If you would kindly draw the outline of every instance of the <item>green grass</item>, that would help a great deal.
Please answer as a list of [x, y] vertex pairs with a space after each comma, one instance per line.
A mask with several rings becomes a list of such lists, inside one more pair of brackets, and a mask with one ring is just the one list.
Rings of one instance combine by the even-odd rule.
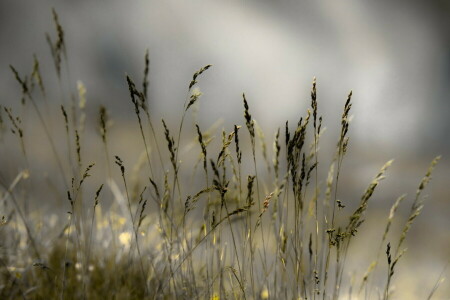
[[[356, 206], [340, 196], [346, 188], [340, 182], [347, 158], [352, 100], [352, 91], [344, 98], [339, 135], [336, 139], [335, 154], [330, 165], [322, 164], [320, 145], [324, 130], [317, 97], [317, 82], [313, 80], [311, 92], [311, 108], [292, 126], [287, 122], [275, 132], [271, 152], [264, 133], [252, 116], [252, 100], [243, 95], [242, 123], [219, 132], [213, 127], [209, 129], [190, 122], [192, 109], [200, 104], [202, 94], [196, 85], [213, 67], [209, 65], [199, 69], [187, 83], [184, 104], [168, 113], [179, 116], [179, 124], [174, 125], [151, 112], [152, 103], [148, 97], [150, 61], [146, 52], [143, 77], [139, 82], [127, 75], [123, 80], [130, 93], [130, 111], [135, 110], [137, 131], [130, 134], [140, 136], [141, 142], [127, 146], [143, 153], [133, 166], [110, 145], [116, 140], [107, 107], [101, 106], [95, 124], [87, 119], [86, 91], [82, 83], [78, 83], [78, 96], [71, 90], [70, 73], [64, 32], [55, 11], [56, 39], [47, 34], [58, 85], [46, 87], [36, 55], [31, 74], [26, 75], [10, 66], [22, 92], [20, 108], [1, 107], [2, 145], [14, 148], [18, 158], [16, 178], [1, 180], [0, 207], [0, 299], [342, 299], [387, 299], [394, 295], [401, 298], [402, 291], [390, 289], [399, 276], [395, 269], [405, 252], [404, 243], [410, 228], [423, 207], [423, 192], [430, 180], [432, 171], [440, 157], [435, 158], [419, 184], [413, 200], [400, 195], [379, 227], [381, 239], [369, 242], [379, 250], [372, 260], [364, 262], [368, 272], [348, 277], [352, 265], [354, 240], [364, 233], [364, 223], [371, 198], [384, 178], [392, 161], [386, 162], [368, 183]], [[46, 172], [48, 176], [45, 184], [54, 188], [61, 209], [57, 215], [31, 203], [45, 203], [47, 197], [34, 191]], [[51, 163], [44, 163], [44, 170], [35, 167], [36, 146], [31, 146], [36, 140], [51, 153]], [[399, 205], [411, 205], [410, 214], [406, 221], [395, 215]], [[404, 227], [399, 237], [390, 232], [392, 222]], [[48, 93], [54, 89], [64, 100], [48, 99]], [[86, 142], [89, 132], [98, 133], [94, 142]], [[54, 133], [54, 126], [63, 128], [64, 138]], [[41, 128], [43, 136], [33, 137], [34, 128]], [[60, 115], [53, 119], [48, 112], [60, 109]], [[430, 299], [440, 282], [440, 278], [435, 287], [429, 286]], [[92, 157], [102, 156], [103, 161], [91, 162]], [[328, 176], [320, 177], [324, 170]]]

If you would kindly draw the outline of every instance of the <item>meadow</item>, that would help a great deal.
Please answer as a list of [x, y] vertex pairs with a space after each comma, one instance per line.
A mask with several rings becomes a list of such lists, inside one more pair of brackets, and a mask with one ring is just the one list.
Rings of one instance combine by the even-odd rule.
[[[435, 157], [423, 174], [417, 174], [417, 189], [392, 200], [391, 207], [378, 222], [379, 239], [365, 241], [367, 247], [378, 249], [375, 256], [363, 262], [353, 260], [361, 249], [352, 247], [357, 239], [364, 238], [366, 216], [370, 213], [371, 200], [394, 162], [389, 160], [373, 172], [373, 179], [364, 186], [360, 195], [348, 197], [340, 179], [343, 172], [352, 172], [344, 166], [352, 157], [347, 155], [351, 142], [352, 91], [343, 96], [340, 123], [338, 136], [334, 138], [332, 151], [321, 151], [322, 140], [329, 137], [325, 133], [325, 116], [321, 116], [317, 79], [312, 80], [308, 110], [296, 120], [285, 121], [275, 133], [265, 133], [252, 114], [252, 100], [242, 93], [242, 122], [229, 129], [214, 125], [203, 128], [196, 122], [203, 95], [198, 84], [215, 66], [202, 66], [186, 82], [186, 97], [168, 113], [171, 121], [153, 113], [152, 107], [157, 100], [149, 98], [151, 58], [148, 51], [143, 59], [142, 75], [139, 79], [124, 74], [123, 85], [129, 92], [129, 106], [136, 116], [132, 127], [115, 129], [114, 118], [107, 106], [93, 106], [82, 81], [72, 82], [68, 61], [70, 52], [66, 47], [66, 35], [57, 13], [53, 10], [55, 30], [46, 36], [53, 62], [55, 85], [47, 85], [38, 57], [34, 56], [30, 72], [10, 66], [21, 100], [13, 107], [0, 105], [1, 146], [15, 175], [0, 177], [0, 299], [402, 299], [403, 291], [394, 289], [395, 282], [404, 275], [395, 269], [407, 253], [405, 245], [410, 229], [424, 207], [424, 194], [440, 156]], [[423, 286], [431, 300], [444, 279], [437, 271], [435, 285]], [[401, 205], [409, 208], [407, 219], [396, 214]], [[349, 275], [356, 265], [363, 264], [364, 272]], [[330, 160], [323, 158], [322, 152], [333, 153]], [[130, 159], [129, 151], [141, 154]], [[128, 134], [139, 138], [126, 139]], [[394, 225], [402, 230], [391, 231]]]

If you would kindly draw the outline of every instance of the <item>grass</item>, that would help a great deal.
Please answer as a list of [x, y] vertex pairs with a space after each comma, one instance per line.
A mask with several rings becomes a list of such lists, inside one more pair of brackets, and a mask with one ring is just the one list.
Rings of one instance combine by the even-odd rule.
[[[24, 75], [11, 65], [12, 74], [18, 82], [22, 97], [19, 115], [14, 108], [1, 106], [2, 143], [17, 143], [21, 163], [16, 166], [18, 173], [13, 180], [1, 179], [0, 208], [0, 299], [281, 299], [390, 299], [403, 293], [391, 288], [397, 277], [396, 267], [405, 253], [404, 243], [410, 229], [423, 207], [423, 192], [440, 157], [434, 159], [419, 184], [407, 219], [403, 220], [395, 214], [401, 205], [407, 205], [408, 199], [404, 194], [395, 200], [380, 227], [381, 240], [371, 242], [370, 247], [378, 247], [378, 254], [367, 263], [368, 271], [350, 278], [347, 273], [351, 267], [353, 241], [362, 234], [370, 200], [385, 177], [392, 160], [381, 167], [362, 194], [356, 207], [340, 195], [345, 188], [340, 182], [347, 158], [352, 102], [352, 91], [344, 102], [340, 131], [331, 165], [323, 165], [320, 148], [324, 130], [317, 95], [317, 82], [314, 77], [311, 92], [311, 107], [293, 128], [288, 122], [274, 133], [273, 152], [268, 151], [264, 133], [251, 114], [252, 101], [243, 94], [242, 123], [221, 132], [188, 123], [192, 108], [200, 104], [202, 94], [196, 85], [212, 66], [208, 65], [199, 69], [188, 82], [185, 102], [169, 114], [179, 114], [180, 121], [176, 127], [152, 113], [149, 92], [150, 59], [147, 51], [144, 60], [144, 71], [141, 85], [127, 74], [123, 80], [130, 93], [130, 111], [134, 109], [138, 134], [143, 143], [128, 146], [141, 149], [143, 154], [134, 167], [110, 146], [116, 137], [110, 129], [111, 119], [107, 107], [100, 106], [96, 128], [86, 121], [86, 89], [80, 81], [77, 86], [78, 96], [67, 87], [71, 86], [65, 35], [57, 14], [53, 9], [57, 40], [46, 34], [58, 83], [56, 92], [61, 94], [60, 116], [53, 121], [49, 113], [56, 101], [49, 101], [47, 93], [56, 87], [46, 86], [36, 55], [31, 74]], [[32, 192], [42, 174], [33, 164], [32, 132], [24, 129], [28, 109], [37, 117], [32, 126], [41, 127], [45, 135], [37, 138], [52, 154], [53, 164], [44, 166], [50, 175], [46, 184], [54, 186], [58, 200], [66, 212], [54, 217], [37, 207], [29, 209], [29, 202], [43, 203], [47, 197]], [[87, 144], [85, 137], [88, 131], [98, 131], [96, 145]], [[65, 142], [61, 143], [51, 126], [64, 127]], [[392, 223], [404, 225], [399, 237], [390, 232]], [[104, 161], [87, 163], [95, 151], [102, 153]], [[431, 298], [442, 281], [442, 274], [435, 285], [429, 287]], [[328, 170], [327, 178], [320, 178], [320, 170]], [[97, 164], [106, 166], [97, 170]]]

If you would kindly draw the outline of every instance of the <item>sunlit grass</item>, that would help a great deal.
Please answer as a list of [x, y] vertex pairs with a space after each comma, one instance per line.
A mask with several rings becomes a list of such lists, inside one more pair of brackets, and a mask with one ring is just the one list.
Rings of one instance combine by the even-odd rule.
[[[65, 35], [57, 15], [53, 12], [56, 29], [56, 40], [47, 34], [59, 86], [45, 86], [36, 55], [31, 74], [25, 75], [11, 67], [22, 93], [22, 111], [29, 108], [37, 115], [37, 127], [42, 127], [45, 135], [36, 139], [52, 153], [53, 165], [47, 165], [44, 171], [34, 172], [32, 155], [36, 148], [30, 146], [33, 132], [24, 130], [25, 119], [12, 108], [2, 107], [1, 134], [17, 136], [17, 150], [23, 160], [17, 166], [17, 175], [11, 180], [1, 180], [0, 209], [0, 299], [306, 299], [387, 299], [394, 295], [401, 297], [402, 291], [391, 289], [397, 277], [396, 267], [405, 253], [404, 242], [411, 227], [423, 208], [423, 192], [440, 157], [434, 159], [422, 179], [412, 200], [404, 196], [392, 200], [392, 207], [378, 226], [382, 239], [368, 242], [379, 251], [373, 260], [364, 262], [367, 271], [349, 278], [348, 269], [354, 256], [352, 241], [363, 234], [365, 217], [370, 209], [370, 200], [387, 174], [393, 160], [388, 160], [367, 184], [356, 206], [340, 196], [346, 188], [339, 180], [342, 173], [351, 171], [345, 169], [351, 123], [352, 91], [343, 100], [340, 129], [331, 165], [322, 164], [320, 145], [323, 138], [325, 120], [320, 114], [320, 102], [317, 95], [318, 84], [314, 77], [311, 92], [311, 107], [295, 123], [287, 122], [274, 133], [266, 134], [252, 116], [252, 100], [243, 95], [242, 123], [218, 132], [214, 125], [207, 129], [190, 122], [191, 109], [200, 104], [203, 95], [197, 83], [210, 71], [211, 65], [200, 68], [186, 84], [186, 98], [169, 113], [181, 120], [175, 126], [160, 116], [153, 115], [148, 97], [150, 59], [146, 52], [142, 85], [127, 75], [123, 80], [130, 93], [130, 110], [136, 114], [136, 133], [143, 142], [126, 146], [141, 150], [134, 166], [110, 146], [116, 138], [110, 129], [112, 120], [107, 107], [99, 106], [97, 123], [87, 121], [86, 107], [90, 105], [84, 84], [78, 80], [76, 93], [64, 90], [63, 83], [70, 80]], [[34, 185], [44, 173], [48, 173], [47, 184], [56, 190], [61, 209], [48, 212], [35, 205], [29, 210], [27, 202], [45, 203], [47, 197], [37, 193]], [[61, 98], [71, 101], [48, 101], [47, 92], [53, 89], [68, 93]], [[412, 205], [406, 221], [395, 214], [400, 205]], [[96, 145], [88, 144], [84, 139], [88, 131], [98, 132]], [[53, 132], [50, 122], [64, 129], [64, 143]], [[399, 237], [390, 232], [392, 222], [404, 225]], [[50, 116], [48, 106], [56, 104], [61, 114], [57, 119]], [[104, 161], [94, 163], [89, 160], [100, 152]], [[429, 287], [431, 297], [441, 282], [440, 277], [435, 286]], [[321, 179], [319, 170], [326, 170], [327, 176]]]

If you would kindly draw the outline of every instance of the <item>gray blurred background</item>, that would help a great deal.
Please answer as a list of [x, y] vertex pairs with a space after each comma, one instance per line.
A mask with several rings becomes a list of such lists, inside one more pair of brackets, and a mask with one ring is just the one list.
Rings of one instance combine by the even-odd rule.
[[[39, 57], [45, 82], [51, 86], [56, 80], [44, 33], [55, 35], [51, 12], [54, 6], [65, 29], [71, 79], [75, 90], [76, 80], [82, 80], [87, 89], [88, 115], [94, 124], [99, 104], [107, 106], [117, 129], [136, 123], [124, 76], [126, 72], [139, 81], [142, 75], [145, 49], [150, 51], [150, 98], [152, 115], [158, 122], [161, 116], [178, 121], [192, 73], [208, 63], [214, 66], [198, 80], [203, 95], [199, 113], [200, 123], [205, 129], [220, 118], [228, 132], [233, 124], [243, 124], [242, 93], [246, 93], [253, 116], [263, 128], [270, 144], [276, 128], [282, 127], [287, 119], [294, 125], [310, 104], [310, 89], [313, 76], [317, 78], [319, 110], [324, 117], [327, 130], [323, 137], [332, 145], [336, 142], [342, 108], [349, 91], [353, 90], [353, 102], [350, 153], [344, 169], [347, 174], [343, 184], [360, 194], [384, 162], [392, 158], [396, 160], [372, 205], [381, 211], [367, 221], [376, 225], [380, 217], [385, 218], [388, 209], [397, 196], [405, 192], [412, 196], [431, 159], [441, 153], [443, 157], [426, 192], [428, 196], [424, 211], [411, 231], [409, 250], [405, 261], [413, 262], [424, 261], [424, 265], [404, 263], [401, 267], [417, 275], [417, 268], [432, 276], [419, 279], [431, 286], [450, 257], [449, 141], [450, 119], [450, 2], [445, 0], [427, 1], [190, 1], [50, 1], [1, 0], [0, 8], [0, 104], [19, 109], [20, 90], [7, 65], [11, 64], [24, 74], [31, 70], [33, 52]], [[2, 159], [9, 167], [0, 171], [3, 178], [12, 178], [17, 169], [4, 150]], [[440, 299], [450, 299], [449, 284], [445, 284]], [[116, 144], [118, 150], [133, 154], [134, 149], [124, 150], [123, 141]], [[116, 130], [125, 139], [133, 139], [125, 131]], [[409, 211], [408, 204], [399, 213], [405, 218]], [[56, 88], [50, 99], [59, 104]], [[410, 293], [421, 293], [420, 287]]]

